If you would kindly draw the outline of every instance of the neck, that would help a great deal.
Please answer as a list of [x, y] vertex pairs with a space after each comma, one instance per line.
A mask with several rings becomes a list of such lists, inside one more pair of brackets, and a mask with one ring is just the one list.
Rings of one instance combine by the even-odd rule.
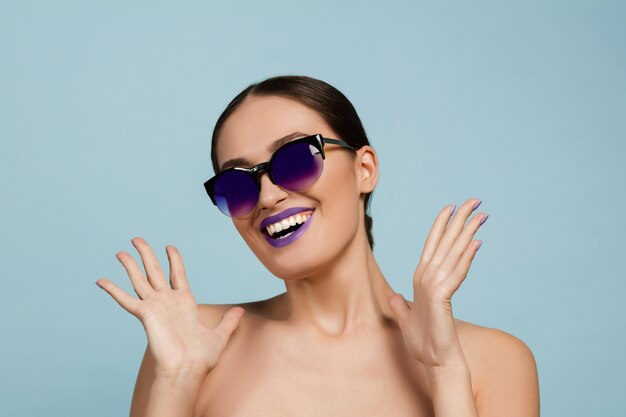
[[391, 319], [391, 313], [386, 300], [395, 293], [384, 277], [374, 258], [366, 239], [357, 239], [336, 259], [324, 268], [307, 277], [291, 281], [285, 281], [287, 291], [282, 296], [284, 310], [289, 321], [315, 329], [328, 336], [338, 336], [350, 333], [361, 325], [380, 325]]

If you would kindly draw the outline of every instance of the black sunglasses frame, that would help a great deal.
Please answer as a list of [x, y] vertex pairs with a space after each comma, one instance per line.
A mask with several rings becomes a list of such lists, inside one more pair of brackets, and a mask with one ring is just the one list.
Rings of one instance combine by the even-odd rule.
[[327, 143], [339, 145], [353, 151], [358, 150], [342, 140], [324, 137], [320, 134], [316, 134], [297, 139], [286, 143], [276, 150], [272, 155], [268, 161], [259, 164], [251, 168], [239, 167], [235, 167], [229, 168], [212, 177], [204, 183], [204, 187], [213, 204], [217, 206], [214, 194], [215, 185], [219, 176], [226, 172], [235, 170], [244, 172], [254, 178], [259, 192], [261, 188], [260, 178], [263, 173], [267, 172], [272, 183], [276, 184], [272, 174], [272, 163], [276, 154], [285, 148], [298, 143], [307, 143], [317, 148], [320, 152], [322, 159], [325, 159], [324, 145]]

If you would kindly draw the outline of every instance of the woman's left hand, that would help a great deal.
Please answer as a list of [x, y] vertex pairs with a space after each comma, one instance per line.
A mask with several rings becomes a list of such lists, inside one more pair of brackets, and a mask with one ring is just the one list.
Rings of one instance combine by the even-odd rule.
[[477, 213], [466, 225], [466, 220], [482, 201], [473, 198], [465, 202], [448, 225], [454, 206], [446, 206], [439, 214], [429, 234], [421, 257], [413, 278], [414, 294], [413, 306], [409, 307], [401, 294], [395, 294], [389, 298], [389, 305], [400, 327], [407, 350], [414, 359], [424, 364], [427, 369], [458, 365], [464, 358], [456, 331], [452, 312], [451, 297], [460, 286], [467, 274], [476, 252], [482, 242], [472, 239], [478, 229], [488, 216], [484, 213]]

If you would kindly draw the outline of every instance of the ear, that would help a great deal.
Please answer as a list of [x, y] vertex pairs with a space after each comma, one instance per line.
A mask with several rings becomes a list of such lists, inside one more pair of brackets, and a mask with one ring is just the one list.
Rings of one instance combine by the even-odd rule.
[[360, 193], [365, 194], [372, 192], [377, 184], [378, 178], [378, 162], [375, 150], [371, 146], [365, 145], [356, 151], [357, 152], [355, 160], [357, 174], [358, 174], [357, 178], [360, 188]]

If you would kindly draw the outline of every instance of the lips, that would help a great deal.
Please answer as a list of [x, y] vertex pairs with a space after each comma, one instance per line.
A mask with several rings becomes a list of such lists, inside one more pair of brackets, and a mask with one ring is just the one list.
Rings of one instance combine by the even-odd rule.
[[297, 240], [304, 235], [310, 226], [313, 221], [313, 211], [311, 214], [301, 226], [293, 231], [282, 237], [276, 238], [271, 237], [265, 233], [264, 237], [269, 244], [275, 248], [282, 248], [291, 244]]
[[[275, 215], [266, 217], [261, 223], [261, 232], [264, 236], [267, 243], [276, 248], [282, 248], [294, 242], [304, 235], [313, 220], [314, 209], [307, 207], [291, 207]], [[283, 236], [275, 237], [281, 233], [273, 232], [273, 225], [280, 222], [286, 221], [287, 218], [302, 212], [306, 212], [304, 221], [299, 227]], [[270, 226], [274, 237], [270, 236], [266, 229], [267, 226]]]
[[315, 209], [307, 207], [291, 207], [280, 212], [274, 215], [269, 216], [262, 220], [260, 224], [260, 230], [263, 231], [266, 227], [270, 225], [281, 221], [291, 216], [301, 212], [314, 211]]

